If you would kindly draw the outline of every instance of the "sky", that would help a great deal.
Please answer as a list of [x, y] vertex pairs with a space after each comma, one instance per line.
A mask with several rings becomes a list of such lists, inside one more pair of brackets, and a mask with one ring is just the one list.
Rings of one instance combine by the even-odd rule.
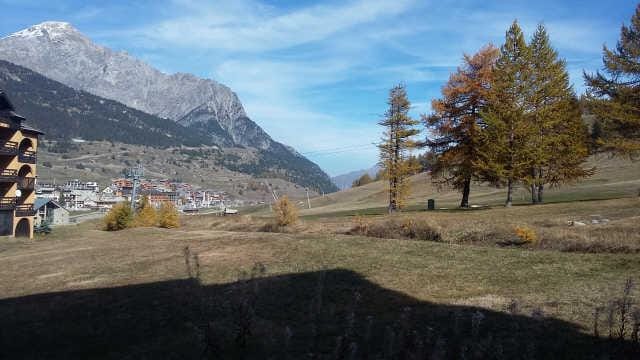
[[527, 37], [531, 36], [537, 24], [542, 22], [547, 28], [553, 45], [566, 61], [571, 80], [578, 95], [584, 91], [582, 71], [592, 72], [602, 68], [602, 45], [615, 46], [622, 23], [628, 24], [637, 4], [631, 0], [534, 1], [408, 0], [287, 1], [257, 0], [213, 1], [189, 0], [149, 1], [0, 0], [0, 36], [4, 36], [38, 23], [49, 20], [69, 22], [97, 43], [138, 57], [166, 73], [185, 72], [216, 80], [228, 86], [238, 94], [248, 115], [275, 139], [293, 147], [332, 175], [372, 167], [377, 161], [377, 143], [383, 130], [377, 124], [385, 110], [389, 88], [399, 83], [405, 83], [412, 106], [411, 115], [417, 118], [430, 111], [430, 100], [439, 97], [442, 86], [460, 63], [464, 53], [472, 54], [488, 42], [499, 46], [509, 25], [517, 18]]

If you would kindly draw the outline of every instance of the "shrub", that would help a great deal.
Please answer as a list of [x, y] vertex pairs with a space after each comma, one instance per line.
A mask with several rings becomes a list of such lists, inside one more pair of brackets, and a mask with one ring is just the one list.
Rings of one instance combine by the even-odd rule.
[[158, 219], [158, 226], [162, 228], [173, 229], [171, 228], [176, 228], [180, 227], [179, 215], [177, 210], [173, 203], [169, 202], [164, 202], [160, 208], [157, 215]]
[[359, 178], [353, 181], [352, 186], [353, 188], [361, 186], [366, 185], [374, 181], [368, 173], [365, 173]]
[[48, 222], [48, 221], [45, 220], [40, 223], [40, 224], [35, 226], [34, 228], [34, 232], [37, 234], [42, 234], [46, 235], [50, 233], [51, 233], [52, 230]]
[[442, 241], [442, 236], [439, 227], [428, 220], [422, 219], [410, 219], [412, 218], [401, 219], [397, 217], [391, 217], [384, 221], [371, 223], [366, 223], [360, 218], [356, 216], [355, 224], [349, 232], [350, 234], [354, 234], [382, 238], [401, 238], [430, 241]]
[[514, 231], [515, 231], [516, 236], [525, 243], [535, 244], [537, 242], [538, 238], [536, 233], [534, 229], [531, 228], [526, 226], [517, 226]]
[[155, 208], [149, 201], [148, 197], [144, 196], [142, 199], [134, 218], [132, 225], [136, 227], [152, 227], [156, 225], [158, 221], [158, 216]]
[[129, 202], [120, 202], [122, 203], [115, 204], [111, 210], [105, 215], [104, 220], [104, 230], [111, 231], [117, 231], [122, 230], [130, 226], [133, 218]]
[[354, 221], [354, 226], [352, 227], [351, 232], [355, 234], [367, 234], [370, 226], [370, 221], [368, 221], [365, 217], [360, 215], [356, 215], [354, 218], [353, 223]]
[[287, 196], [283, 196], [277, 201], [273, 207], [274, 212], [276, 216], [275, 222], [278, 226], [283, 227], [294, 224], [298, 221], [298, 213], [297, 209], [293, 203], [289, 200]]

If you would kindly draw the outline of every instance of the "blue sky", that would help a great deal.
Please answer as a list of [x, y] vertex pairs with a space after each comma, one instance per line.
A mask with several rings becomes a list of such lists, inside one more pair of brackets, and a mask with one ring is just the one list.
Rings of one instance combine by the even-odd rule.
[[500, 46], [506, 29], [517, 18], [528, 37], [540, 21], [547, 26], [553, 44], [567, 61], [571, 78], [577, 91], [583, 92], [582, 70], [593, 71], [601, 68], [601, 50], [604, 43], [614, 47], [622, 23], [628, 23], [637, 3], [631, 0], [601, 1], [427, 1], [402, 0], [382, 1], [260, 1], [252, 0], [218, 1], [181, 0], [163, 1], [65, 1], [1, 0], [0, 37], [46, 20], [67, 21], [97, 42], [118, 50], [124, 50], [166, 72], [187, 72], [214, 79], [229, 86], [238, 93], [250, 117], [265, 129], [272, 137], [294, 147], [317, 163], [331, 175], [369, 167], [377, 161], [377, 149], [371, 144], [379, 139], [382, 130], [375, 124], [384, 111], [388, 88], [400, 82], [406, 83], [415, 116], [429, 111], [430, 99], [439, 96], [440, 88], [459, 63], [463, 53], [473, 53], [489, 41]]

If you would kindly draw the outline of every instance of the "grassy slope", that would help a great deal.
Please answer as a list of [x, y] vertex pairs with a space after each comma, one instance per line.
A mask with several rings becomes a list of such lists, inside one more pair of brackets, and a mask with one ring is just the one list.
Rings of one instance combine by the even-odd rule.
[[200, 256], [204, 282], [220, 284], [236, 280], [240, 271], [248, 269], [256, 262], [264, 262], [270, 275], [322, 269], [349, 269], [386, 288], [397, 290], [420, 299], [438, 302], [483, 302], [488, 298], [499, 310], [510, 298], [518, 298], [531, 305], [557, 304], [549, 311], [578, 322], [588, 322], [587, 314], [596, 302], [620, 287], [626, 277], [640, 274], [640, 258], [636, 255], [581, 254], [490, 248], [404, 240], [386, 240], [338, 235], [251, 233], [209, 230], [206, 225], [211, 217], [199, 217], [191, 226], [179, 230], [137, 229], [111, 233], [91, 229], [95, 223], [59, 228], [47, 239], [31, 243], [9, 242], [0, 244], [0, 260], [3, 264], [3, 275], [0, 279], [0, 294], [5, 298], [45, 292], [149, 282], [186, 277], [181, 250], [187, 244]]
[[[244, 219], [201, 216], [184, 218], [185, 226], [177, 230], [133, 229], [111, 234], [96, 229], [96, 222], [57, 228], [50, 236], [31, 242], [8, 240], [0, 243], [0, 316], [5, 327], [13, 330], [0, 335], [0, 348], [16, 356], [35, 351], [52, 351], [32, 357], [62, 358], [85, 357], [122, 358], [124, 353], [160, 357], [177, 350], [189, 359], [199, 357], [207, 322], [212, 320], [220, 338], [233, 336], [235, 316], [224, 312], [245, 300], [247, 289], [261, 288], [255, 310], [255, 338], [270, 344], [247, 358], [263, 358], [266, 351], [278, 358], [285, 326], [293, 330], [295, 354], [305, 354], [310, 343], [309, 318], [317, 279], [326, 276], [320, 314], [318, 350], [330, 354], [356, 292], [361, 296], [357, 317], [360, 328], [366, 316], [373, 315], [378, 334], [402, 316], [405, 307], [413, 308], [416, 326], [430, 326], [451, 336], [457, 311], [471, 314], [479, 308], [487, 315], [486, 330], [503, 339], [513, 333], [532, 343], [547, 357], [581, 357], [594, 354], [594, 348], [582, 345], [593, 324], [593, 310], [619, 295], [626, 278], [640, 283], [640, 254], [591, 254], [371, 238], [336, 234], [351, 227], [351, 218], [338, 216], [385, 204], [381, 183], [314, 200], [314, 210], [305, 212], [307, 216], [301, 233], [285, 234], [251, 232], [255, 225], [224, 232], [225, 224]], [[640, 214], [637, 197], [616, 200], [594, 201], [463, 211], [456, 210], [402, 214], [437, 222], [444, 227], [489, 225], [510, 228], [517, 224], [527, 224], [548, 231], [567, 232], [566, 220], [587, 219], [595, 213], [613, 220], [608, 225], [586, 226], [578, 231], [605, 233], [618, 229], [636, 233]], [[556, 200], [632, 195], [639, 182], [637, 165], [609, 160], [597, 176], [576, 187], [550, 196]], [[199, 257], [201, 287], [188, 280], [183, 252], [185, 245]], [[476, 192], [475, 202], [500, 202], [503, 192], [487, 189]], [[264, 283], [257, 280], [241, 283], [257, 262], [265, 265]], [[438, 193], [439, 204], [457, 201], [456, 193]], [[428, 184], [412, 199], [416, 204], [432, 194]], [[514, 300], [518, 305], [518, 318], [504, 313]], [[546, 315], [544, 325], [530, 316], [536, 308]], [[424, 174], [411, 179], [416, 183], [427, 184]], [[505, 354], [520, 354], [517, 346]], [[372, 340], [382, 347], [384, 339]], [[632, 295], [640, 296], [637, 287]]]
[[[622, 159], [613, 159], [603, 156], [591, 157], [587, 166], [597, 168], [595, 175], [578, 183], [547, 190], [545, 195], [548, 202], [617, 198], [637, 195], [640, 188], [640, 162], [632, 162]], [[314, 215], [338, 212], [353, 212], [353, 210], [377, 209], [373, 212], [382, 212], [387, 202], [385, 186], [384, 182], [376, 182], [361, 187], [350, 189], [326, 196], [313, 199], [312, 204], [313, 209], [303, 211], [303, 215]], [[460, 193], [445, 189], [438, 189], [432, 185], [428, 174], [423, 173], [410, 178], [411, 192], [408, 201], [410, 208], [426, 208], [426, 200], [430, 198], [436, 199], [436, 207], [456, 207], [460, 202]], [[475, 184], [471, 190], [470, 204], [498, 205], [503, 203], [506, 195], [506, 190]], [[527, 203], [530, 196], [527, 190], [523, 188], [518, 188], [514, 196], [515, 203]]]

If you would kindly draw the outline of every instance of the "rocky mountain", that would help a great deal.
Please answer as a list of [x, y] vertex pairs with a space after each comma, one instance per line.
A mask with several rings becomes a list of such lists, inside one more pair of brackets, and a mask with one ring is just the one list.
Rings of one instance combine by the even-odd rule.
[[27, 118], [29, 124], [45, 132], [46, 138], [61, 141], [80, 138], [91, 141], [105, 141], [131, 143], [161, 148], [180, 146], [199, 147], [205, 145], [213, 145], [212, 138], [184, 127], [171, 120], [158, 117], [129, 107], [116, 101], [102, 98], [83, 91], [71, 88], [26, 68], [0, 60], [0, 88], [6, 91], [19, 113]]
[[260, 158], [253, 167], [328, 193], [336, 189], [329, 178], [319, 167], [290, 148], [275, 141], [247, 116], [238, 97], [230, 88], [213, 80], [199, 78], [193, 75], [184, 73], [166, 74], [123, 52], [117, 52], [94, 43], [67, 22], [44, 22], [0, 39], [0, 59], [25, 67], [77, 90], [81, 90], [103, 98], [114, 100], [132, 108], [159, 118], [168, 119], [195, 132], [207, 135], [212, 143], [222, 147], [245, 147], [258, 150]]

